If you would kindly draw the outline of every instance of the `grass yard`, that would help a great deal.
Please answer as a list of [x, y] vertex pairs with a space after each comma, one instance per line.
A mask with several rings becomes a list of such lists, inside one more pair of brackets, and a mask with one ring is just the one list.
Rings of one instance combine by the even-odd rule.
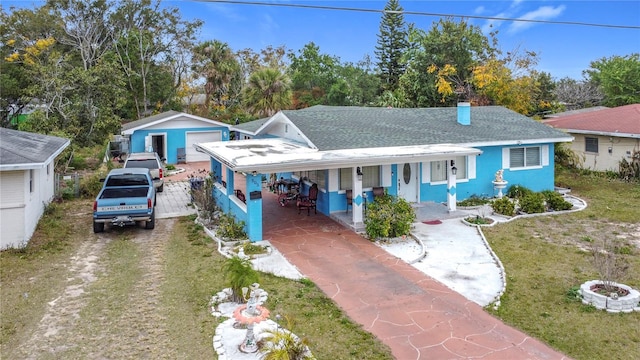
[[[30, 244], [26, 249], [0, 252], [1, 307], [0, 358], [20, 358], [38, 353], [41, 359], [68, 358], [125, 358], [142, 356], [171, 359], [188, 359], [217, 358], [211, 344], [215, 328], [223, 319], [217, 319], [209, 313], [208, 304], [211, 296], [226, 286], [220, 270], [224, 259], [217, 251], [215, 245], [191, 219], [162, 220], [153, 232], [142, 229], [114, 229], [97, 237], [91, 233], [91, 203], [87, 200], [75, 200], [52, 206], [42, 220]], [[393, 359], [390, 349], [345, 316], [343, 312], [310, 281], [293, 281], [261, 273], [261, 287], [270, 293], [266, 306], [272, 313], [288, 317], [294, 321], [293, 332], [307, 338], [311, 350], [318, 359]], [[73, 284], [80, 283], [74, 276], [74, 263], [83, 253], [83, 248], [98, 252], [86, 264], [96, 263], [95, 280], [84, 285], [78, 297], [65, 295]], [[74, 312], [77, 316], [59, 314], [60, 318], [53, 322], [59, 334], [41, 342], [42, 318], [50, 314], [51, 302]]]
[[619, 244], [620, 255], [628, 261], [627, 275], [621, 282], [640, 290], [640, 185], [636, 183], [626, 183], [590, 175], [577, 175], [565, 170], [560, 170], [556, 181], [558, 185], [572, 188], [571, 194], [584, 199], [589, 205], [584, 211], [566, 215], [537, 217], [518, 220], [491, 228], [483, 229], [490, 244], [503, 263], [507, 274], [507, 288], [498, 311], [489, 310], [504, 321], [547, 343], [571, 357], [577, 359], [640, 359], [640, 313], [618, 314], [608, 313], [583, 304], [575, 297], [575, 288], [585, 281], [599, 278], [589, 248], [603, 239], [608, 239]]

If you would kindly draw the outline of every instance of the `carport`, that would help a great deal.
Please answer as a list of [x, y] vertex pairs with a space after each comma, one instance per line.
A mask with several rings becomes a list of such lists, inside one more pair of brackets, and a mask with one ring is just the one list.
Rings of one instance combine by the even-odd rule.
[[[246, 231], [251, 241], [259, 241], [263, 239], [262, 223], [262, 198], [263, 180], [269, 174], [277, 174], [277, 177], [292, 178], [295, 172], [314, 170], [324, 170], [329, 172], [333, 169], [350, 168], [354, 196], [351, 215], [351, 226], [355, 229], [363, 226], [363, 211], [367, 195], [363, 192], [361, 166], [388, 166], [409, 162], [414, 163], [437, 160], [451, 160], [458, 156], [474, 156], [482, 153], [478, 149], [452, 145], [428, 145], [406, 146], [391, 148], [371, 148], [325, 151], [320, 151], [302, 144], [279, 138], [269, 138], [221, 142], [195, 143], [195, 149], [211, 156], [211, 169], [214, 175], [215, 184], [213, 194], [220, 208], [246, 224]], [[327, 216], [336, 211], [343, 209], [344, 195], [334, 184], [336, 180], [329, 175], [325, 185], [321, 187], [317, 202], [317, 210]], [[456, 198], [455, 183], [455, 166], [453, 161], [447, 161], [448, 170], [450, 174], [447, 189], [448, 206], [451, 211], [455, 209]], [[389, 194], [396, 195], [401, 177], [396, 171], [389, 171], [385, 183]], [[236, 173], [244, 177], [244, 189], [236, 179]], [[311, 184], [303, 179], [303, 194]]]

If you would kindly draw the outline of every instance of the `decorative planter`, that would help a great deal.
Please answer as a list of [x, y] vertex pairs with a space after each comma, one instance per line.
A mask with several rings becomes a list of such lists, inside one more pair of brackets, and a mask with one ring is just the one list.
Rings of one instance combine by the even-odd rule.
[[625, 312], [640, 311], [640, 292], [626, 285], [617, 283], [612, 283], [612, 285], [625, 290], [628, 291], [628, 295], [617, 297], [617, 298], [595, 292], [593, 289], [599, 285], [603, 284], [603, 282], [599, 280], [593, 280], [583, 283], [580, 287], [580, 293], [582, 296], [582, 302], [585, 304], [592, 305], [598, 309], [605, 310], [609, 312]]
[[467, 217], [468, 218], [462, 218], [461, 220], [465, 225], [472, 226], [493, 226], [495, 222], [493, 219], [486, 217], [483, 218], [485, 222], [481, 224], [473, 222], [471, 218]]

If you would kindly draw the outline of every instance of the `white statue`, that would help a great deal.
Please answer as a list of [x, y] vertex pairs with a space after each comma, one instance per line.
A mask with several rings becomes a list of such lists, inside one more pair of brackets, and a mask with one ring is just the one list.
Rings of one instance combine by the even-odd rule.
[[501, 169], [495, 173], [495, 178], [494, 182], [504, 182], [503, 175], [503, 170]]

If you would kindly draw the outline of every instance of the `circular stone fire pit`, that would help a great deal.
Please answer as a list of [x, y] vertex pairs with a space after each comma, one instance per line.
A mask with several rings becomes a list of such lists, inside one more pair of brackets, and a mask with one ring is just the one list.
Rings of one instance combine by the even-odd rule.
[[625, 312], [640, 311], [640, 292], [626, 285], [617, 283], [612, 283], [611, 285], [623, 290], [627, 294], [623, 296], [619, 296], [618, 293], [602, 294], [596, 292], [601, 286], [603, 282], [599, 280], [592, 280], [584, 283], [580, 286], [580, 293], [582, 296], [582, 302], [585, 304], [592, 305], [598, 309], [605, 310], [609, 312]]

